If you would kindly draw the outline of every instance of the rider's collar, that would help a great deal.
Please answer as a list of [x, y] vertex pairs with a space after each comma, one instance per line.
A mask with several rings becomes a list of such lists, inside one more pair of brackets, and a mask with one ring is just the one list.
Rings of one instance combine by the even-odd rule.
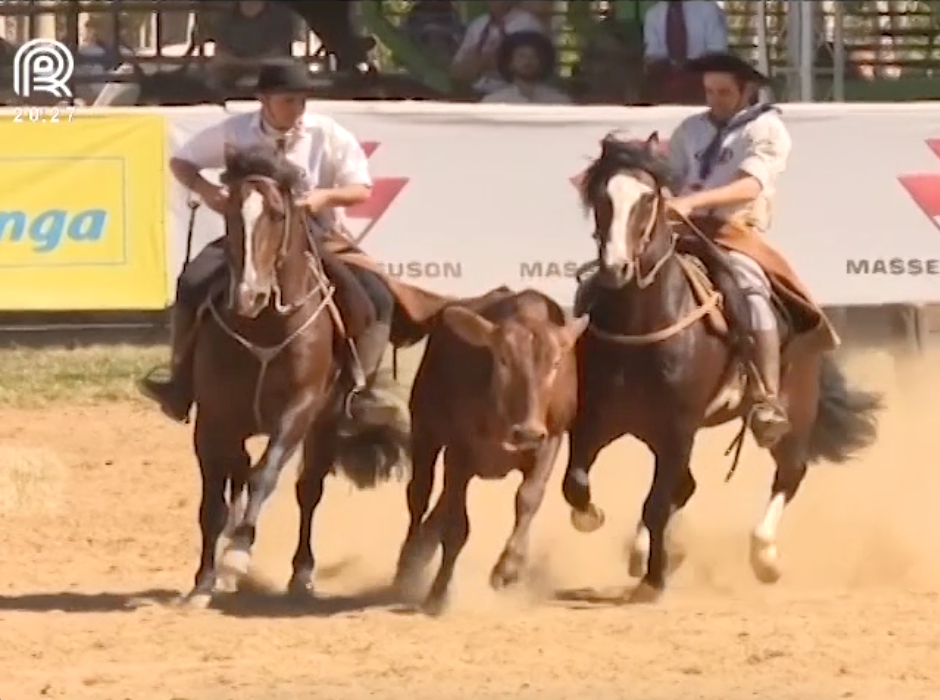
[[260, 110], [256, 115], [255, 120], [255, 125], [261, 134], [275, 141], [282, 139], [288, 144], [292, 144], [302, 135], [303, 118], [299, 119], [294, 126], [286, 131], [276, 128], [265, 121]]
[[771, 103], [759, 103], [748, 106], [741, 110], [724, 123], [718, 121], [713, 118], [710, 112], [705, 115], [710, 123], [720, 131], [726, 131], [733, 130], [750, 122], [770, 111], [775, 111], [780, 112], [779, 108], [775, 105]]

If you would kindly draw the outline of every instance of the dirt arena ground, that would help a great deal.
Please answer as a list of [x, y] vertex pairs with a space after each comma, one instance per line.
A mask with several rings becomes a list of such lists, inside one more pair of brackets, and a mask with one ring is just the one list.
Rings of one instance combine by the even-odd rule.
[[[850, 358], [851, 377], [889, 393], [879, 445], [855, 464], [817, 467], [785, 517], [780, 544], [785, 577], [772, 588], [756, 583], [747, 565], [748, 532], [764, 506], [771, 472], [769, 460], [749, 442], [738, 475], [725, 486], [727, 429], [702, 434], [694, 458], [701, 486], [684, 525], [691, 554], [660, 605], [649, 607], [617, 605], [616, 597], [630, 584], [623, 555], [650, 476], [649, 458], [639, 445], [625, 440], [606, 451], [595, 471], [597, 499], [609, 514], [606, 527], [590, 536], [572, 531], [560, 493], [560, 464], [535, 532], [531, 578], [523, 590], [500, 596], [487, 590], [488, 573], [510, 528], [515, 481], [475, 484], [471, 496], [472, 538], [457, 571], [453, 609], [440, 620], [417, 615], [385, 593], [406, 522], [403, 486], [395, 483], [373, 492], [354, 492], [343, 481], [331, 481], [315, 526], [321, 599], [299, 608], [273, 596], [229, 598], [207, 612], [182, 611], [169, 603], [192, 582], [198, 550], [196, 515], [199, 489], [188, 429], [170, 424], [149, 407], [128, 399], [128, 378], [149, 360], [133, 359], [102, 388], [94, 387], [94, 373], [107, 374], [121, 355], [108, 350], [82, 362], [30, 353], [0, 360], [0, 461], [0, 699], [47, 697], [74, 700], [223, 700], [267, 698], [388, 699], [502, 698], [791, 699], [835, 698], [912, 700], [940, 694], [940, 481], [935, 444], [937, 408], [930, 402], [940, 385], [940, 364], [931, 361], [899, 368], [880, 353]], [[296, 539], [296, 508], [286, 479], [262, 520], [255, 565], [257, 578], [283, 587]]]

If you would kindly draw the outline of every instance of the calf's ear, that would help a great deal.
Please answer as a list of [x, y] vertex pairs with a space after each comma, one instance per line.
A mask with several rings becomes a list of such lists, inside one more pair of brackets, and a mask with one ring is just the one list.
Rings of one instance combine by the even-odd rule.
[[487, 347], [491, 346], [496, 327], [493, 323], [471, 310], [460, 306], [454, 305], [445, 309], [442, 315], [444, 324], [461, 339], [468, 344], [478, 347]]

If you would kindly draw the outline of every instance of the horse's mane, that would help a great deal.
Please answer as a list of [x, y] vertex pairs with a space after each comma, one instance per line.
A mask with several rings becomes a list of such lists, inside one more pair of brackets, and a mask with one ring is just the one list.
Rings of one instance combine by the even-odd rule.
[[579, 189], [582, 204], [585, 209], [591, 209], [594, 203], [602, 194], [604, 188], [611, 177], [623, 170], [637, 170], [645, 172], [652, 176], [660, 188], [664, 187], [674, 190], [678, 177], [667, 156], [654, 150], [649, 141], [637, 140], [625, 140], [612, 133], [605, 136], [601, 143], [601, 153], [590, 165], [585, 173]]
[[274, 145], [265, 143], [242, 148], [227, 149], [225, 158], [226, 166], [222, 178], [226, 184], [254, 176], [266, 177], [275, 181], [281, 190], [294, 190], [299, 184], [304, 176], [303, 171], [288, 159], [284, 153]]

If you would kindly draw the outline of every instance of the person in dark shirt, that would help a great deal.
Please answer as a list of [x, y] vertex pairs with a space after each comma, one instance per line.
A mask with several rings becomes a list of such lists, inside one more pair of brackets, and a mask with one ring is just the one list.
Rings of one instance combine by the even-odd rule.
[[215, 19], [210, 35], [215, 44], [215, 52], [209, 67], [214, 78], [223, 85], [230, 85], [242, 77], [253, 74], [262, 60], [292, 55], [292, 43], [296, 33], [297, 19], [293, 12], [277, 3], [264, 0], [240, 0], [231, 3], [232, 8]]

